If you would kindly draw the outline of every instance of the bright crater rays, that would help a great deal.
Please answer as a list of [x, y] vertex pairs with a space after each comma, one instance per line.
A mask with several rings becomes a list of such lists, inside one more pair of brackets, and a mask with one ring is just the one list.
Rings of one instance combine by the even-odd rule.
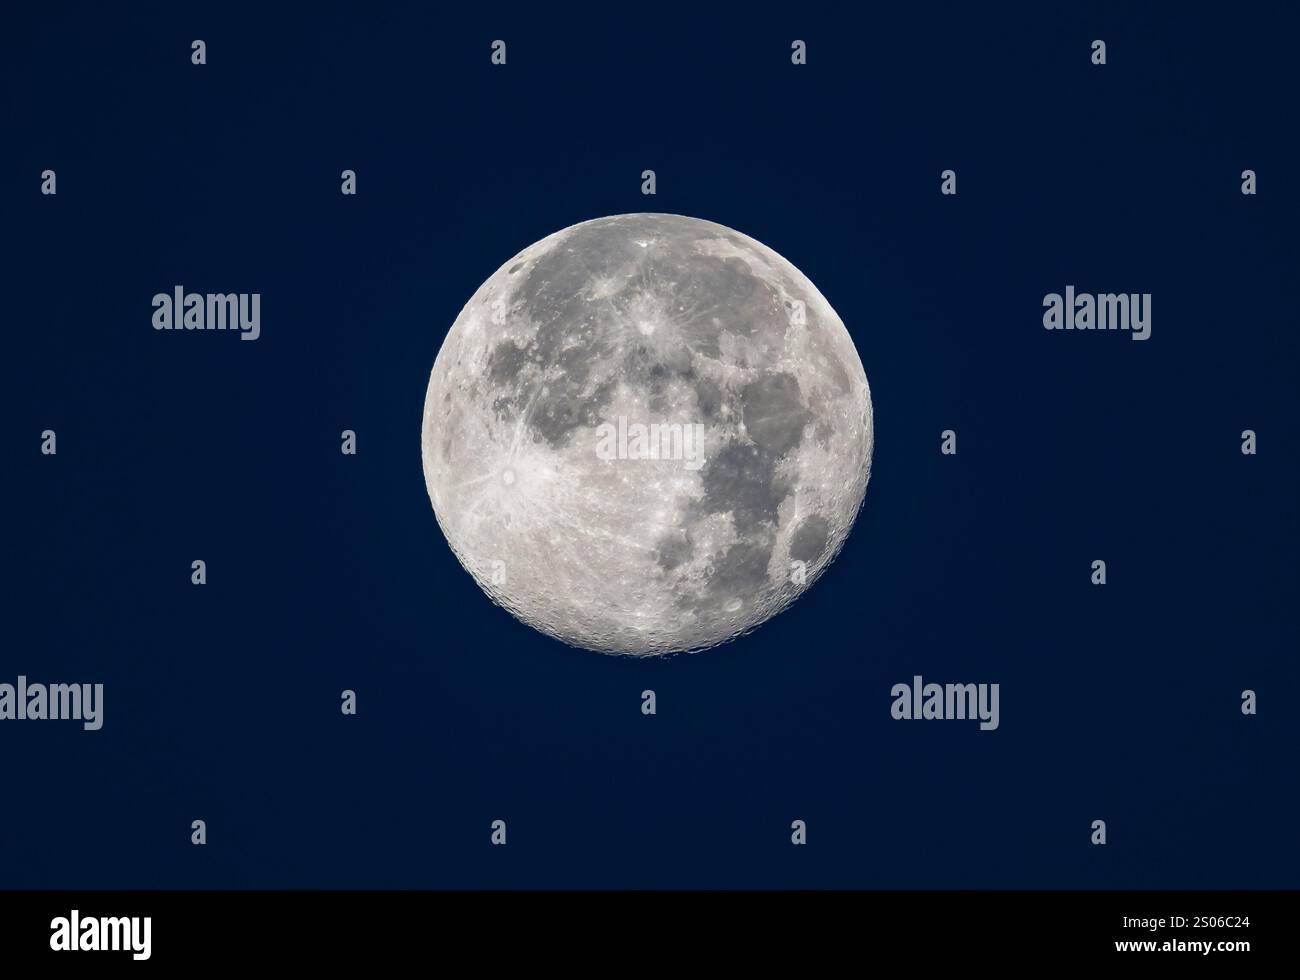
[[426, 485], [439, 524], [458, 559], [494, 601], [534, 628], [568, 644], [612, 654], [647, 655], [705, 649], [750, 631], [790, 604], [834, 560], [865, 497], [874, 441], [868, 380], [844, 324], [810, 281], [786, 260], [756, 241], [718, 224], [670, 214], [629, 214], [587, 221], [551, 235], [509, 260], [483, 284], [460, 313], [436, 358], [425, 401], [421, 442]]

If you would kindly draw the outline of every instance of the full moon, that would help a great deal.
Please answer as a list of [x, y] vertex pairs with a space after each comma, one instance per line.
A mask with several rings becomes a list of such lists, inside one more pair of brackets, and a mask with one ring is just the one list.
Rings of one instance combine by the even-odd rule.
[[642, 656], [702, 650], [746, 634], [785, 608], [816, 580], [840, 551], [864, 499], [873, 448], [872, 404], [866, 375], [845, 325], [812, 282], [781, 255], [745, 235], [718, 224], [679, 215], [639, 213], [593, 219], [554, 233], [515, 255], [482, 284], [456, 318], [436, 358], [427, 389], [422, 422], [423, 471], [437, 521], [456, 556], [490, 598], [523, 622], [566, 644], [611, 654]]

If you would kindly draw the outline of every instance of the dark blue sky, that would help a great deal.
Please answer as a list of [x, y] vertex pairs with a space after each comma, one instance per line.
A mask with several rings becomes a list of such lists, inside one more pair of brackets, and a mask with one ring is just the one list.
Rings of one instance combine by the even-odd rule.
[[[667, 887], [1244, 887], [1297, 885], [1297, 508], [1295, 15], [1225, 6], [1163, 16], [1125, 4], [864, 9], [608, 7], [593, 21], [556, 11], [343, 6], [45, 4], [5, 15], [0, 221], [8, 242], [3, 400], [11, 509], [0, 678], [106, 683], [105, 729], [39, 722], [0, 725], [0, 884], [18, 887]], [[876, 399], [876, 459], [865, 508], [838, 562], [798, 604], [742, 641], [703, 655], [640, 663], [566, 649], [492, 607], [451, 555], [435, 523], [420, 473], [419, 426], [426, 378], [446, 330], [479, 283], [520, 248], [577, 220], [642, 209], [691, 214], [739, 229], [791, 259], [831, 301], [854, 338]], [[149, 298], [174, 286], [262, 293], [262, 338], [154, 332]], [[1153, 294], [1152, 340], [1043, 331], [1041, 297], [1065, 288]], [[913, 676], [1001, 684], [1001, 727], [891, 721], [889, 688]], [[509, 820], [509, 847], [488, 846], [492, 819]], [[809, 847], [789, 845], [793, 818], [809, 821]], [[358, 717], [339, 715], [341, 689], [359, 692]], [[359, 456], [337, 452], [342, 428], [358, 431]], [[959, 455], [939, 456], [943, 428], [959, 431]], [[939, 196], [942, 169], [958, 171], [958, 197]], [[488, 65], [494, 37], [509, 42], [507, 67]], [[58, 457], [38, 454], [44, 428], [58, 430]], [[342, 169], [358, 171], [359, 195], [338, 194]], [[192, 819], [208, 821], [209, 845], [188, 844]], [[791, 39], [808, 41], [808, 66], [789, 64]], [[209, 585], [189, 585], [192, 559], [208, 561]], [[1239, 713], [1242, 689], [1259, 691], [1259, 715]], [[1088, 584], [1094, 558], [1110, 565], [1105, 589]], [[658, 691], [658, 716], [639, 714], [642, 689]], [[1259, 455], [1241, 456], [1239, 434], [1258, 430]], [[1095, 818], [1108, 821], [1107, 847], [1087, 843]], [[57, 197], [39, 195], [43, 169], [58, 171]], [[191, 39], [207, 41], [208, 65], [189, 64]], [[1107, 40], [1108, 65], [1088, 63], [1093, 38]], [[1259, 172], [1258, 196], [1238, 192], [1246, 167]], [[644, 168], [657, 170], [658, 195], [638, 193]]]

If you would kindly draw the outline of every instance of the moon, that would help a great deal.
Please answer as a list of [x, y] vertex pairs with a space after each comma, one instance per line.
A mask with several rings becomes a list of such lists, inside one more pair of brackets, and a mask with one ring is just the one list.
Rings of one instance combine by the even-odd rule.
[[552, 234], [519, 252], [486, 280], [460, 312], [437, 354], [428, 385], [422, 421], [422, 467], [436, 519], [457, 558], [491, 599], [528, 625], [571, 646], [617, 655], [648, 656], [704, 650], [746, 634], [784, 609], [815, 582], [839, 552], [863, 503], [873, 450], [873, 413], [868, 380], [844, 323], [808, 278], [772, 249], [728, 227], [681, 215], [637, 213], [588, 220]]

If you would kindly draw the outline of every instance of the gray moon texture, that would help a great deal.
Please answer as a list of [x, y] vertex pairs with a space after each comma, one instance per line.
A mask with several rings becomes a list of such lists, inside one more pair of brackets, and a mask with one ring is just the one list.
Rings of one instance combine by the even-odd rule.
[[[515, 255], [484, 282], [457, 317], [437, 356], [427, 388], [422, 427], [423, 474], [437, 520], [454, 553], [488, 596], [523, 622], [569, 645], [610, 654], [645, 656], [706, 649], [746, 634], [785, 608], [816, 581], [841, 549], [865, 497], [873, 448], [873, 406], [863, 366], [841, 319], [809, 279], [778, 253], [739, 232], [708, 221], [670, 214], [636, 213], [585, 221], [550, 235]], [[661, 453], [647, 448], [646, 431], [659, 434]]]

